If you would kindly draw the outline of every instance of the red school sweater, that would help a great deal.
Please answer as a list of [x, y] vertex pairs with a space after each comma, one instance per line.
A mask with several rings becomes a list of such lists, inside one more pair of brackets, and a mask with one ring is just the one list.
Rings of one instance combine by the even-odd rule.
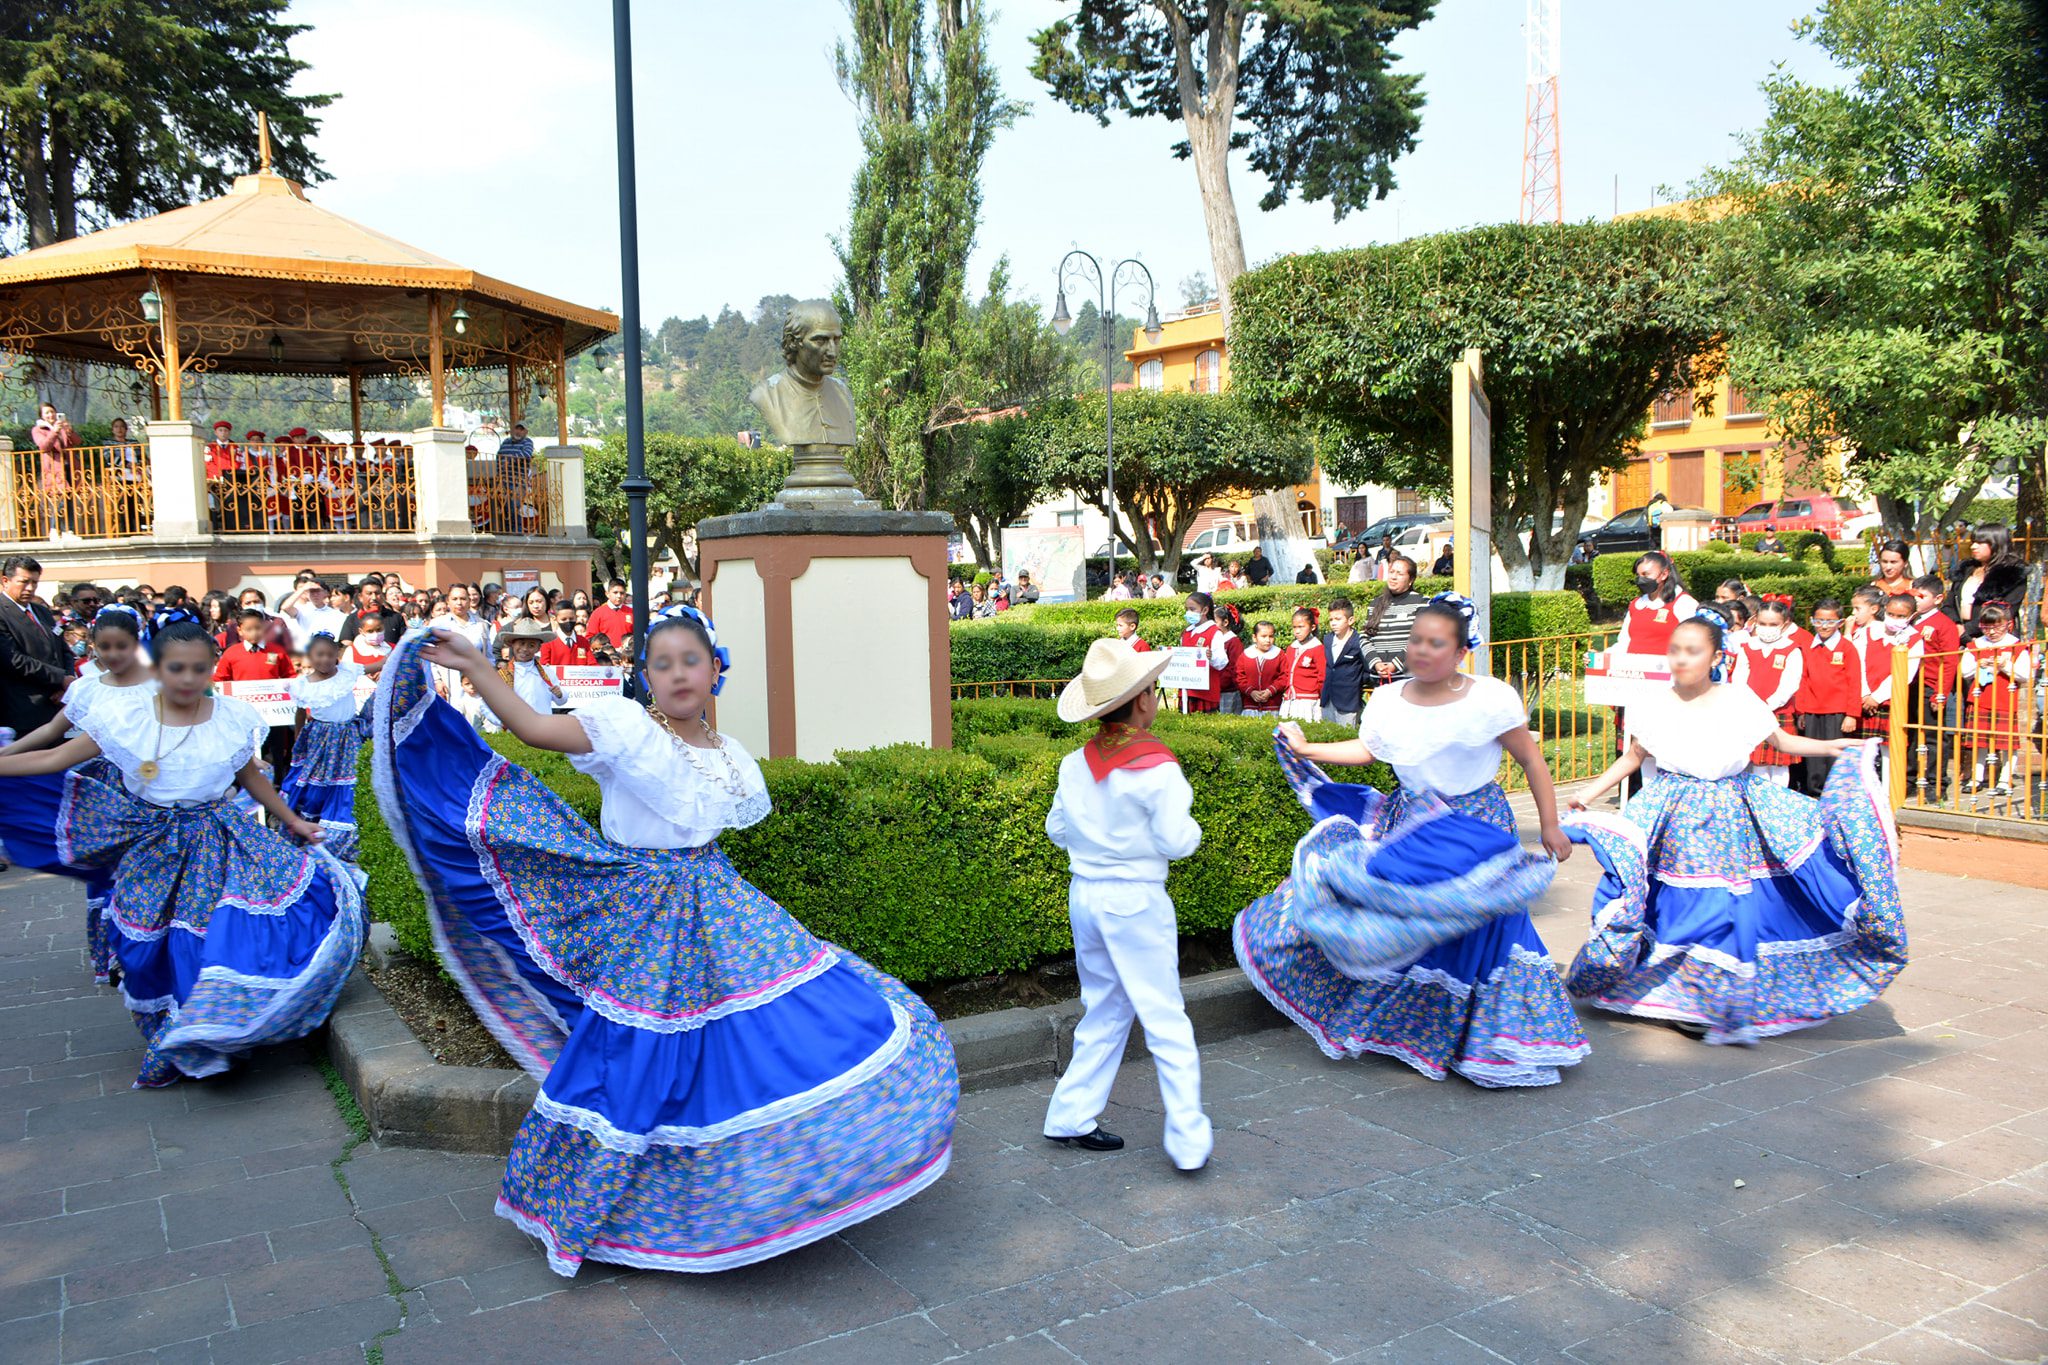
[[1286, 698], [1290, 700], [1319, 700], [1327, 670], [1325, 655], [1321, 642], [1313, 638], [1306, 642], [1292, 645], [1287, 653], [1287, 675]]
[[1860, 649], [1844, 632], [1838, 632], [1830, 642], [1824, 644], [1817, 639], [1806, 648], [1801, 683], [1792, 708], [1797, 714], [1859, 716], [1862, 710], [1862, 680], [1863, 662]]

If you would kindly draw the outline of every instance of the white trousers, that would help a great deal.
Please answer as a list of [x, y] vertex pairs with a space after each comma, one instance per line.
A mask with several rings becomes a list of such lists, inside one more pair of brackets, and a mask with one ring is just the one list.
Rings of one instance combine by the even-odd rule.
[[1078, 1136], [1093, 1130], [1109, 1098], [1134, 1017], [1140, 1023], [1156, 1068], [1165, 1115], [1164, 1149], [1177, 1168], [1197, 1169], [1207, 1161], [1213, 1145], [1212, 1126], [1201, 1108], [1199, 1055], [1180, 989], [1175, 908], [1161, 883], [1078, 879], [1071, 881], [1069, 909], [1085, 1014], [1075, 1029], [1073, 1055], [1052, 1096], [1043, 1129], [1048, 1136]]

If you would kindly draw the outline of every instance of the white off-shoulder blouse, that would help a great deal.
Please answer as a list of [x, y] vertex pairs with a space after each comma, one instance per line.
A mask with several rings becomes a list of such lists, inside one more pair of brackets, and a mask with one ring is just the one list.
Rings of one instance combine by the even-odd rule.
[[575, 712], [593, 748], [591, 753], [568, 755], [571, 765], [596, 779], [603, 797], [601, 826], [604, 836], [623, 846], [656, 849], [697, 848], [713, 842], [724, 830], [750, 827], [768, 816], [771, 802], [758, 764], [736, 740], [726, 735], [723, 750], [688, 748], [665, 732], [640, 703], [613, 696]]
[[1502, 754], [1499, 736], [1528, 725], [1527, 711], [1517, 690], [1498, 679], [1472, 677], [1466, 692], [1455, 701], [1437, 706], [1419, 706], [1405, 699], [1409, 681], [1374, 689], [1360, 721], [1360, 735], [1373, 755], [1393, 767], [1405, 788], [1448, 796], [1464, 795], [1497, 780]]

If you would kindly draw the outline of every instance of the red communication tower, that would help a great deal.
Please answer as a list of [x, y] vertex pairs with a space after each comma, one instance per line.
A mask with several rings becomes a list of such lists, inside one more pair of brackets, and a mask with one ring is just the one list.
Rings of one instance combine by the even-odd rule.
[[1525, 27], [1527, 62], [1524, 150], [1520, 200], [1520, 222], [1563, 222], [1559, 98], [1561, 63], [1561, 0], [1527, 0]]

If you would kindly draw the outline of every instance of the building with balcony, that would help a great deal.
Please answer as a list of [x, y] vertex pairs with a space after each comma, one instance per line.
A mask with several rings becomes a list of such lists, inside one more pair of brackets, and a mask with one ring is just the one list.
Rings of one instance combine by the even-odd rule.
[[[0, 260], [0, 352], [36, 372], [47, 361], [130, 368], [146, 379], [150, 416], [128, 445], [18, 451], [0, 437], [0, 553], [33, 552], [50, 581], [177, 584], [193, 591], [284, 586], [301, 567], [354, 576], [376, 569], [418, 585], [536, 575], [547, 585], [582, 586], [590, 577], [581, 450], [567, 438], [567, 358], [617, 332], [616, 317], [483, 275], [312, 205], [301, 187], [269, 171], [266, 162], [221, 197]], [[348, 387], [352, 421], [345, 432], [230, 432], [219, 442], [183, 413], [185, 376], [212, 372], [325, 377]], [[455, 372], [502, 374], [508, 424], [552, 397], [557, 441], [528, 454], [468, 449], [464, 430], [446, 425], [448, 377]], [[431, 416], [426, 428], [365, 439], [360, 382], [378, 374], [413, 379], [428, 396]]]

